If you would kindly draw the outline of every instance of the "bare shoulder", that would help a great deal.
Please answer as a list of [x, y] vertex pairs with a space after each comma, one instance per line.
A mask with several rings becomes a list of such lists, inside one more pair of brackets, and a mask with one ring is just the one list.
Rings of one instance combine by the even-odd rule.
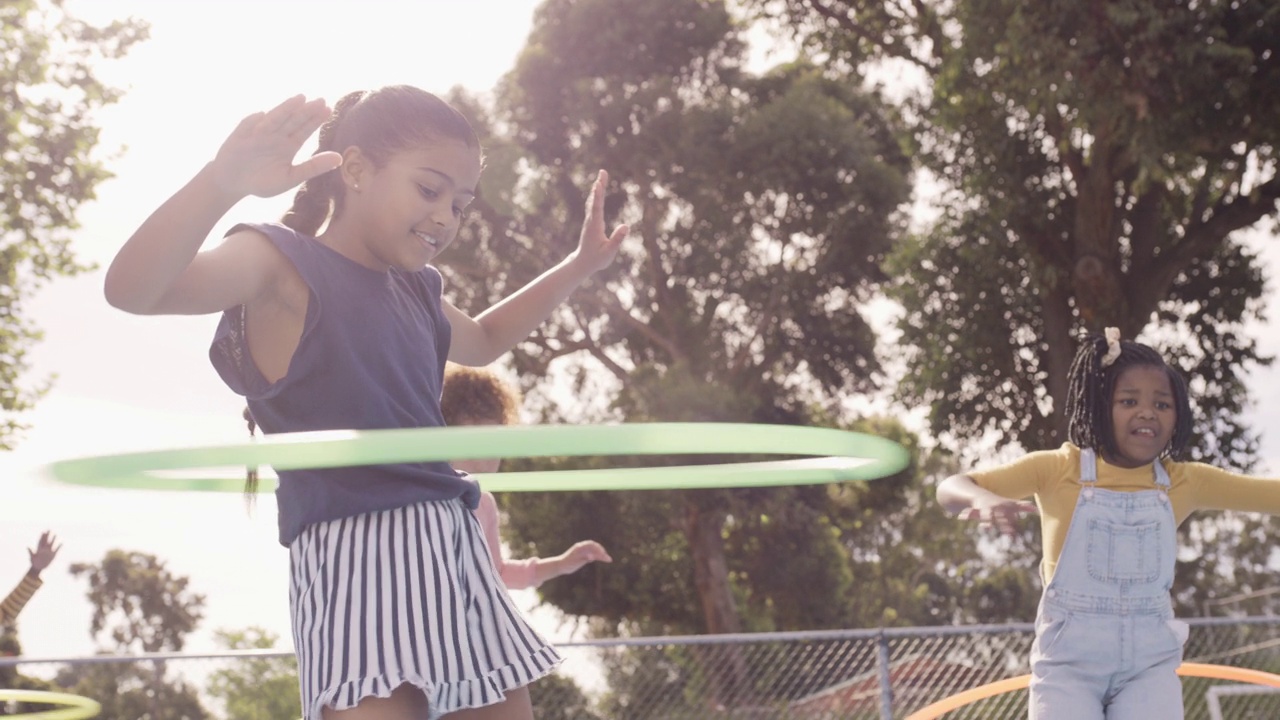
[[244, 227], [229, 234], [216, 246], [200, 254], [198, 258], [214, 259], [218, 262], [236, 265], [251, 271], [255, 269], [265, 274], [277, 272], [291, 265], [285, 256], [264, 233], [254, 228]]
[[219, 312], [236, 306], [286, 302], [294, 293], [293, 287], [301, 281], [289, 260], [263, 233], [252, 229], [242, 229], [230, 234], [211, 249], [198, 253], [162, 300], [156, 312], [163, 314], [197, 314]]
[[304, 315], [310, 296], [310, 288], [291, 260], [268, 238], [257, 230], [246, 229], [241, 231], [250, 236], [239, 241], [253, 246], [245, 252], [252, 254], [256, 262], [263, 268], [264, 276], [261, 280], [261, 290], [257, 297], [257, 303], [271, 305], [293, 314]]

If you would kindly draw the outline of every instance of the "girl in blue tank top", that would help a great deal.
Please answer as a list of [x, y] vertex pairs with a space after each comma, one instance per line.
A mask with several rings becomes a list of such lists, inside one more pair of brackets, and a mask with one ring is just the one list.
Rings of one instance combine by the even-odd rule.
[[[522, 289], [473, 319], [442, 298], [441, 276], [430, 264], [452, 243], [482, 174], [480, 142], [466, 119], [440, 98], [413, 87], [395, 86], [348, 94], [330, 111], [324, 101], [296, 97], [242, 120], [207, 166], [148, 217], [118, 253], [107, 273], [105, 295], [113, 306], [137, 314], [223, 313], [209, 355], [228, 387], [245, 396], [253, 419], [266, 433], [441, 426], [440, 397], [445, 360], [476, 366], [491, 363], [530, 334], [582, 282], [611, 263], [629, 230], [624, 224], [607, 234], [603, 216], [606, 174], [600, 171], [587, 199], [587, 214], [575, 252]], [[279, 473], [280, 542], [290, 549], [293, 630], [305, 720], [419, 720], [459, 712], [469, 718], [533, 718], [526, 686], [560, 662], [557, 653], [520, 618], [497, 577], [480, 527], [473, 516], [480, 488], [443, 462]], [[216, 248], [199, 250], [216, 223], [242, 197], [276, 195], [299, 186], [283, 224], [237, 225]], [[319, 150], [295, 165], [296, 152], [319, 127]]]

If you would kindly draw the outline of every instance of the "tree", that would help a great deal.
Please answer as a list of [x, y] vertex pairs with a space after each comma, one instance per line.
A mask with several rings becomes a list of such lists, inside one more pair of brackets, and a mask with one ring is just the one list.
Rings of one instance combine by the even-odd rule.
[[[608, 167], [616, 181], [608, 211], [630, 223], [644, 246], [631, 248], [515, 356], [518, 371], [540, 378], [555, 360], [584, 353], [621, 383], [649, 367], [659, 377], [676, 368], [693, 383], [719, 372], [718, 383], [738, 389], [784, 390], [812, 376], [819, 399], [873, 385], [873, 335], [860, 310], [871, 280], [881, 278], [877, 260], [890, 246], [908, 190], [907, 160], [898, 144], [896, 121], [872, 98], [808, 65], [787, 66], [761, 78], [742, 73], [743, 49], [723, 4], [680, 0], [652, 0], [626, 4], [552, 1], [543, 6], [521, 61], [504, 83], [487, 147], [489, 159], [470, 238], [444, 259], [456, 300], [478, 310], [515, 289], [572, 250], [582, 213], [582, 187], [597, 167]], [[618, 48], [635, 48], [636, 57], [617, 58]], [[584, 412], [608, 412], [600, 403]]]
[[179, 679], [165, 679], [164, 662], [155, 662], [88, 664], [68, 665], [58, 672], [53, 683], [69, 693], [97, 700], [103, 708], [97, 717], [101, 720], [206, 720], [209, 716], [201, 704], [196, 688]]
[[0, 70], [0, 183], [6, 190], [0, 197], [0, 384], [0, 408], [9, 415], [0, 424], [0, 448], [8, 449], [16, 431], [23, 427], [11, 414], [29, 409], [45, 389], [44, 385], [26, 386], [20, 381], [30, 368], [25, 353], [41, 334], [23, 315], [24, 304], [45, 281], [60, 275], [72, 275], [87, 269], [73, 258], [68, 243], [79, 206], [95, 197], [95, 187], [111, 175], [91, 155], [98, 143], [98, 130], [93, 123], [95, 111], [118, 100], [120, 93], [97, 80], [94, 69], [103, 61], [122, 57], [133, 44], [147, 37], [146, 24], [135, 20], [119, 21], [99, 28], [67, 15], [60, 0], [16, 0], [0, 4], [0, 54], [5, 58]]
[[[514, 357], [517, 368], [527, 378], [544, 378], [554, 365], [585, 383], [604, 374], [612, 385], [599, 404], [573, 410], [575, 418], [805, 422], [811, 405], [833, 406], [844, 392], [874, 385], [874, 334], [858, 308], [898, 227], [898, 211], [908, 195], [907, 161], [896, 136], [896, 120], [869, 96], [809, 65], [790, 66], [757, 78], [742, 71], [743, 48], [724, 3], [689, 0], [648, 0], [632, 3], [550, 1], [539, 10], [528, 44], [500, 91], [498, 107], [478, 124], [490, 127], [488, 168], [470, 235], [445, 262], [457, 303], [473, 311], [492, 303], [571, 251], [582, 214], [581, 189], [596, 167], [607, 167], [618, 183], [606, 212], [631, 223], [644, 246], [629, 249]], [[655, 615], [689, 631], [732, 632], [743, 629], [723, 557], [723, 534], [736, 504], [767, 496], [710, 492], [646, 495], [634, 499], [626, 518], [655, 517], [674, 524], [692, 558], [671, 558], [691, 571], [688, 601]], [[561, 516], [591, 523], [587, 501]]]
[[[576, 419], [608, 416], [632, 420], [806, 422], [812, 405], [833, 405], [841, 392], [873, 386], [874, 335], [858, 307], [896, 228], [895, 212], [905, 200], [909, 181], [894, 122], [872, 99], [812, 67], [798, 64], [758, 78], [742, 72], [743, 49], [724, 4], [677, 0], [649, 0], [635, 3], [549, 2], [541, 9], [528, 45], [501, 91], [496, 126], [507, 129], [510, 162], [526, 169], [520, 183], [506, 190], [484, 186], [483, 219], [451, 282], [482, 305], [493, 301], [572, 249], [572, 229], [581, 217], [581, 179], [606, 166], [620, 184], [607, 210], [630, 222], [645, 246], [626, 253], [515, 359], [525, 377], [543, 378], [554, 362], [582, 382], [602, 371], [612, 383], [612, 402], [582, 409]], [[731, 633], [749, 629], [724, 544], [730, 522], [742, 516], [802, 517], [773, 511], [792, 502], [820, 503], [821, 490], [807, 489], [808, 501], [794, 500], [787, 491], [640, 494], [623, 499], [557, 498], [557, 516], [568, 526], [599, 526], [604, 517], [618, 518], [629, 539], [611, 543], [653, 563], [628, 577], [612, 565], [608, 608], [546, 596], [565, 610], [676, 631]], [[734, 653], [727, 663], [705, 667], [713, 703], [747, 699], [751, 693], [746, 658]], [[814, 563], [804, 581], [824, 590], [843, 587], [842, 569]], [[507, 507], [513, 516], [540, 513], [522, 497]], [[842, 609], [823, 606], [816, 624], [832, 624]], [[532, 539], [538, 552], [559, 541], [554, 532]], [[654, 591], [637, 600], [636, 586], [619, 593], [629, 580]], [[600, 503], [616, 503], [603, 516]], [[640, 517], [660, 523], [646, 529]]]
[[1195, 388], [1200, 442], [1193, 455], [1246, 469], [1252, 464], [1255, 440], [1239, 423], [1244, 391], [1241, 372], [1267, 361], [1241, 327], [1258, 314], [1262, 282], [1255, 259], [1241, 244], [1236, 233], [1275, 215], [1280, 191], [1276, 152], [1280, 129], [1265, 120], [1280, 112], [1280, 18], [1270, 3], [1044, 2], [1032, 5], [1004, 0], [971, 0], [942, 4], [853, 0], [787, 0], [755, 4], [781, 11], [796, 34], [835, 62], [857, 66], [891, 60], [917, 67], [924, 79], [922, 93], [909, 104], [921, 160], [943, 183], [939, 219], [895, 254], [895, 294], [906, 310], [900, 325], [906, 367], [901, 395], [908, 404], [930, 406], [933, 434], [960, 444], [989, 434], [1031, 448], [1053, 447], [1065, 437], [1064, 399], [1068, 369], [1080, 332], [1116, 325], [1129, 338], [1140, 335], [1171, 353]]
[[[569, 307], [515, 354], [514, 365], [531, 384], [568, 377], [578, 405], [538, 408], [547, 419], [770, 422], [852, 427], [917, 445], [910, 433], [891, 421], [852, 422], [840, 405], [849, 394], [876, 388], [879, 376], [874, 334], [861, 309], [885, 277], [880, 263], [900, 236], [910, 176], [899, 119], [856, 74], [799, 61], [756, 76], [742, 70], [742, 45], [723, 3], [658, 0], [620, 4], [587, 1], [544, 4], [519, 64], [504, 82], [496, 108], [455, 97], [485, 131], [488, 163], [468, 235], [444, 261], [454, 302], [478, 312], [569, 252], [580, 213], [582, 179], [603, 165], [615, 180], [607, 212], [631, 223], [642, 240], [571, 300]], [[769, 490], [528, 495], [503, 498], [512, 552], [546, 554], [587, 536], [619, 550], [608, 568], [592, 567], [541, 587], [542, 599], [609, 632], [704, 633], [960, 621], [972, 617], [1027, 615], [1034, 606], [1034, 575], [1011, 565], [984, 566], [968, 528], [943, 518], [929, 487], [943, 461], [931, 458], [927, 477], [918, 468], [863, 487], [812, 487]], [[768, 699], [757, 661], [745, 653], [727, 653], [717, 663], [691, 650], [651, 673], [627, 670], [648, 665], [622, 657], [610, 679], [609, 715], [656, 683], [665, 694], [688, 694], [687, 676], [703, 683], [700, 706]], [[607, 467], [602, 460], [577, 460], [556, 467]]]
[[[264, 657], [237, 660], [235, 667], [216, 671], [210, 676], [208, 693], [223, 703], [227, 720], [277, 720], [302, 717], [301, 701], [295, 658]], [[275, 647], [278, 637], [257, 626], [240, 631], [219, 630], [215, 632], [217, 643], [229, 650], [271, 649]]]
[[[69, 568], [73, 576], [86, 578], [89, 585], [88, 598], [93, 606], [90, 635], [99, 641], [108, 640], [104, 651], [119, 655], [181, 651], [187, 635], [194, 630], [203, 616], [204, 596], [188, 590], [189, 579], [171, 573], [163, 562], [152, 555], [113, 549], [98, 564], [76, 563]], [[207, 716], [195, 689], [180, 679], [166, 677], [166, 664], [160, 660], [134, 663], [87, 664], [69, 665], [58, 673], [55, 683], [71, 692], [98, 700], [103, 705], [102, 720], [204, 720]]]
[[530, 684], [530, 696], [535, 715], [541, 720], [602, 720], [601, 716], [592, 710], [590, 701], [580, 687], [571, 679], [560, 673], [552, 673]]
[[71, 565], [70, 572], [74, 577], [84, 577], [89, 583], [88, 598], [94, 608], [91, 621], [91, 634], [100, 641], [104, 633], [110, 642], [109, 649], [119, 653], [179, 651], [183, 648], [186, 636], [194, 630], [203, 616], [204, 596], [190, 591], [188, 578], [170, 573], [164, 562], [153, 555], [112, 549], [99, 564], [77, 563]]
[[[900, 352], [906, 364], [899, 397], [908, 405], [931, 407], [931, 433], [955, 449], [988, 438], [1033, 449], [1051, 448], [1065, 439], [1064, 403], [1068, 368], [1080, 332], [1115, 326], [1162, 349], [1190, 379], [1196, 413], [1196, 443], [1191, 456], [1247, 472], [1255, 461], [1256, 439], [1240, 419], [1247, 398], [1242, 374], [1267, 362], [1243, 326], [1259, 317], [1264, 278], [1239, 233], [1275, 220], [1280, 188], [1277, 159], [1280, 105], [1280, 16], [1269, 2], [1102, 2], [975, 0], [941, 3], [852, 0], [761, 0], [753, 4], [831, 64], [859, 67], [886, 63], [915, 68], [922, 80], [920, 93], [906, 102], [922, 164], [942, 183], [938, 219], [897, 249], [891, 261], [892, 293], [903, 305]], [[1181, 534], [1192, 559], [1179, 562], [1175, 598], [1181, 612], [1199, 612], [1202, 602], [1270, 586], [1269, 557], [1275, 522], [1214, 515], [1185, 524]]]

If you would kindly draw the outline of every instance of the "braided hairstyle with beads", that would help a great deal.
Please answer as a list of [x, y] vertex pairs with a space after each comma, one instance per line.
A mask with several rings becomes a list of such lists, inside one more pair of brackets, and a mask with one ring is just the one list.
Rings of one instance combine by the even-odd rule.
[[1116, 380], [1123, 371], [1133, 367], [1151, 367], [1163, 370], [1167, 375], [1173, 392], [1176, 415], [1173, 436], [1161, 456], [1179, 459], [1190, 442], [1192, 430], [1192, 416], [1187, 385], [1182, 375], [1167, 363], [1162, 355], [1148, 345], [1120, 339], [1120, 354], [1111, 364], [1104, 366], [1102, 361], [1108, 350], [1108, 341], [1102, 334], [1087, 336], [1078, 350], [1070, 369], [1067, 399], [1067, 411], [1069, 418], [1068, 439], [1078, 447], [1099, 450], [1106, 456], [1118, 455], [1112, 421], [1113, 394]]
[[[427, 142], [445, 139], [461, 141], [469, 147], [479, 149], [480, 143], [475, 131], [465, 117], [445, 101], [426, 91], [408, 85], [394, 85], [371, 91], [358, 91], [347, 94], [336, 103], [330, 117], [320, 128], [317, 152], [330, 151], [341, 152], [350, 147], [358, 147], [378, 168], [394, 154]], [[283, 224], [305, 235], [315, 236], [328, 219], [341, 215], [346, 190], [339, 172], [327, 172], [304, 182], [296, 192], [291, 206], [282, 219]]]

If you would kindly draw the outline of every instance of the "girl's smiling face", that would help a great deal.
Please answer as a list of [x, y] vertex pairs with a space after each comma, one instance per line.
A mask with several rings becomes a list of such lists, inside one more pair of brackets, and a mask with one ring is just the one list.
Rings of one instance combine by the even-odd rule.
[[460, 141], [444, 139], [425, 142], [419, 146], [397, 152], [379, 166], [358, 152], [348, 154], [346, 209], [341, 220], [358, 241], [347, 246], [356, 261], [378, 270], [393, 267], [415, 271], [434, 261], [456, 238], [465, 209], [474, 197], [482, 168], [479, 150]]
[[1124, 369], [1116, 379], [1112, 395], [1112, 424], [1114, 447], [1114, 455], [1106, 458], [1111, 464], [1128, 468], [1139, 467], [1155, 461], [1169, 445], [1173, 436], [1177, 419], [1174, 393], [1166, 368], [1149, 365], [1138, 365]]

